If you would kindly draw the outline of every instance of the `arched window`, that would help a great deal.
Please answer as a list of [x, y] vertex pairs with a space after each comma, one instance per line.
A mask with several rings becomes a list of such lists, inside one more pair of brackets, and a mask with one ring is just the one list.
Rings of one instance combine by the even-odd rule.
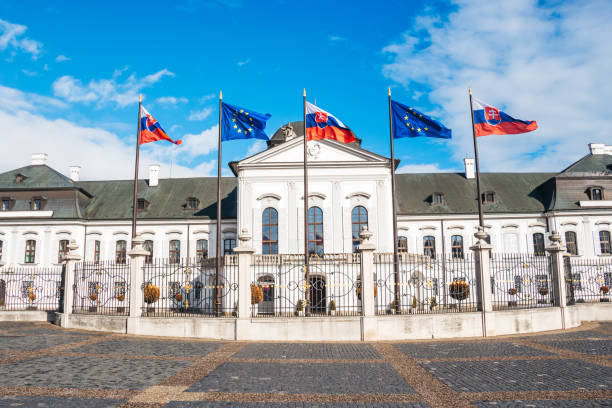
[[368, 213], [364, 206], [357, 206], [353, 208], [351, 215], [352, 227], [352, 232], [353, 252], [356, 252], [357, 247], [360, 243], [360, 239], [359, 234], [363, 227], [368, 227]]
[[535, 233], [534, 232], [533, 237], [534, 255], [539, 256], [543, 256], [545, 255], [545, 251], [544, 234], [540, 233]]
[[179, 263], [180, 261], [180, 240], [171, 240], [169, 244], [169, 259], [170, 263]]
[[101, 243], [99, 240], [95, 240], [94, 243], [94, 253], [93, 260], [95, 264], [99, 264], [100, 260], [101, 247]]
[[452, 235], [451, 238], [451, 244], [452, 258], [455, 259], [463, 259], [464, 257], [463, 243], [463, 239], [462, 235]]
[[149, 251], [149, 256], [148, 254], [145, 258], [145, 264], [151, 264], [153, 260], [153, 241], [151, 240], [145, 240], [144, 244], [143, 246], [144, 250]]
[[28, 240], [26, 241], [25, 252], [24, 263], [28, 264], [32, 264], [35, 263], [36, 244], [36, 240]]
[[398, 252], [407, 252], [408, 250], [407, 237], [403, 236], [399, 236], [401, 237], [398, 237], [398, 242], [397, 244], [398, 248]]
[[116, 242], [115, 262], [118, 264], [125, 264], [126, 262], [126, 241], [124, 240], [120, 240]]
[[424, 236], [423, 239], [423, 244], [424, 254], [425, 256], [429, 256], [430, 258], [435, 259], [436, 255], [435, 241], [435, 237], [431, 236]]
[[608, 254], [606, 255], [612, 254], [611, 244], [610, 239], [610, 232], [608, 231], [600, 231], [599, 234], [600, 242], [601, 254]]
[[208, 258], [208, 241], [205, 239], [198, 239], [196, 243], [196, 262], [200, 262], [205, 259]]
[[58, 250], [58, 263], [64, 262], [63, 261], [64, 256], [68, 254], [68, 250], [69, 240], [61, 240], [59, 241]]
[[262, 222], [262, 254], [278, 254], [278, 211], [270, 206], [263, 211]]
[[569, 231], [565, 232], [565, 237], [567, 252], [573, 255], [578, 255], [577, 240], [577, 236], [575, 232], [573, 231]]
[[323, 254], [324, 252], [323, 221], [323, 214], [322, 210], [318, 207], [311, 207], [308, 212], [308, 250], [309, 254]]

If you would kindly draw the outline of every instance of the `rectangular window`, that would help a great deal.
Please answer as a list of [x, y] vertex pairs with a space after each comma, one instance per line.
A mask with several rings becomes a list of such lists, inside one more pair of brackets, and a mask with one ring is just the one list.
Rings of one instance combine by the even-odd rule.
[[565, 234], [566, 248], [568, 253], [572, 255], [578, 255], [577, 242], [576, 233], [572, 231], [567, 231]]
[[407, 237], [401, 236], [399, 237], [398, 238], [398, 251], [401, 252], [408, 252]]
[[99, 294], [100, 286], [99, 282], [88, 282], [88, 294], [91, 298], [92, 295], [97, 295]]
[[432, 290], [432, 295], [434, 296], [438, 296], [439, 290], [438, 282], [438, 278], [431, 278]]
[[514, 283], [517, 293], [522, 293], [522, 279], [520, 275], [515, 275], [514, 278]]
[[153, 241], [151, 240], [145, 240], [143, 247], [145, 250], [149, 251], [149, 253], [145, 258], [145, 264], [151, 264], [153, 259]]
[[180, 241], [178, 240], [172, 240], [170, 241], [169, 250], [169, 257], [170, 263], [179, 263], [181, 255], [180, 254]]
[[9, 199], [2, 199], [2, 211], [9, 211], [11, 207], [11, 200]]
[[116, 246], [115, 261], [118, 264], [125, 264], [126, 262], [126, 241], [124, 240], [120, 240], [116, 242]]
[[181, 289], [181, 285], [180, 282], [169, 282], [169, 295], [170, 297], [174, 297], [178, 294], [179, 294]]
[[535, 277], [538, 290], [543, 289], [548, 289], [548, 275], [536, 275]]
[[430, 258], [435, 259], [436, 255], [435, 242], [435, 237], [431, 236], [427, 236], [423, 237], [423, 242], [424, 254], [425, 256], [429, 256]]
[[234, 239], [225, 239], [224, 242], [224, 255], [227, 255], [235, 253], [234, 252], [233, 250], [236, 246], [236, 240]]
[[604, 278], [605, 286], [609, 288], [612, 288], [612, 272], [605, 272], [604, 274]]
[[124, 281], [115, 281], [114, 284], [114, 296], [116, 297], [120, 295], [125, 295], [126, 293], [126, 282]]
[[196, 243], [196, 262], [200, 262], [205, 259], [208, 258], [208, 241], [205, 239], [198, 239]]
[[58, 263], [59, 263], [63, 262], [64, 258], [68, 253], [68, 249], [69, 241], [67, 240], [61, 240], [59, 241], [58, 250]]
[[544, 235], [541, 233], [534, 233], [533, 235], [534, 255], [539, 256], [544, 256], [545, 254], [545, 248]]
[[56, 281], [56, 298], [60, 299], [61, 297], [62, 288], [62, 284], [61, 279], [60, 281]]
[[26, 299], [30, 297], [31, 293], [35, 295], [34, 285], [34, 281], [22, 281], [22, 297], [26, 298]]
[[93, 260], [95, 264], [99, 264], [100, 260], [100, 255], [101, 243], [99, 240], [95, 240], [97, 241], [94, 241], [94, 255]]
[[451, 238], [451, 242], [452, 258], [457, 259], [463, 259], [464, 257], [463, 246], [463, 237], [460, 235], [453, 235]]
[[610, 232], [608, 231], [599, 231], [601, 255], [602, 254], [603, 254], [607, 255], [612, 254], [612, 252], [610, 240]]
[[582, 290], [581, 274], [579, 273], [572, 273], [572, 284], [575, 290]]
[[36, 240], [28, 240], [26, 241], [25, 252], [24, 263], [28, 264], [32, 264], [35, 263], [36, 244]]
[[34, 198], [32, 202], [32, 210], [37, 211], [42, 209], [43, 204], [43, 200], [40, 198]]
[[592, 200], [601, 200], [603, 199], [602, 190], [599, 188], [593, 188], [592, 191]]

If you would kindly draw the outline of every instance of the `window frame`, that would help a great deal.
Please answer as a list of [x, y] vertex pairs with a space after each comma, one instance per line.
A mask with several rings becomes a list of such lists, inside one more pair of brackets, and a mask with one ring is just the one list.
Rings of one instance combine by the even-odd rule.
[[145, 240], [143, 244], [143, 249], [149, 251], [150, 253], [145, 258], [144, 264], [152, 264], [153, 262], [154, 241], [152, 240]]
[[101, 241], [99, 240], [94, 240], [94, 253], [93, 260], [94, 264], [99, 264], [100, 262], [101, 245]]
[[178, 239], [173, 239], [169, 241], [169, 263], [174, 264], [180, 263], [181, 249], [181, 241]]
[[[460, 234], [456, 234], [451, 236], [451, 258], [454, 259], [464, 259], [465, 255], [464, 250], [463, 240], [463, 236]], [[457, 245], [456, 238], [459, 238], [459, 242]]]
[[[46, 203], [46, 199], [43, 197], [39, 196], [35, 196], [34, 198], [33, 196], [30, 202], [30, 210], [33, 211], [42, 211], [45, 207]], [[40, 205], [37, 209], [37, 202], [40, 202]]]
[[[321, 208], [317, 206], [313, 206], [308, 209], [308, 254], [311, 255], [319, 255], [324, 254], [324, 214]], [[320, 227], [320, 238], [321, 239], [317, 238], [317, 232]], [[314, 249], [311, 252], [311, 242]], [[320, 215], [320, 222], [318, 222], [318, 215]], [[311, 239], [311, 226], [312, 228], [312, 239]], [[312, 216], [312, 222], [310, 221]]]
[[[262, 213], [262, 254], [278, 254], [278, 212], [276, 208], [272, 207], [266, 207]], [[267, 226], [268, 232], [267, 240], [265, 232]], [[275, 223], [273, 222], [274, 218], [277, 219]], [[268, 222], [266, 224], [266, 218]], [[275, 235], [276, 239], [273, 239]]]
[[126, 264], [127, 260], [126, 254], [127, 252], [127, 241], [125, 240], [117, 240], [115, 246], [115, 263], [118, 264]]
[[[15, 201], [13, 198], [9, 197], [2, 197], [1, 200], [0, 207], [0, 211], [9, 211], [13, 209], [15, 202]], [[9, 204], [8, 205], [5, 209], [5, 203]]]
[[185, 207], [188, 210], [197, 210], [199, 206], [199, 199], [196, 197], [192, 197], [194, 196], [186, 198]]
[[[566, 246], [566, 250], [569, 254], [574, 255], [579, 255], [578, 250], [577, 239], [577, 235], [575, 231], [566, 231], [564, 234], [565, 242]], [[569, 239], [568, 235], [573, 233], [573, 240]]]
[[[208, 258], [208, 240], [203, 238], [196, 240], [196, 262], [198, 262], [199, 263]], [[202, 245], [199, 244], [202, 243]]]
[[491, 191], [486, 191], [482, 193], [482, 197], [481, 199], [483, 204], [495, 204], [496, 202], [496, 195], [495, 191], [489, 190]]
[[[356, 205], [351, 211], [351, 221], [352, 241], [352, 245], [353, 253], [357, 253], [357, 247], [361, 242], [361, 237], [360, 239], [359, 234], [362, 230], [363, 225], [367, 228], [369, 225], [369, 214], [367, 209], [362, 205]], [[357, 217], [357, 221], [353, 220], [356, 215]], [[365, 220], [361, 219], [365, 216]], [[355, 212], [357, 209], [357, 213]]]
[[36, 249], [37, 243], [35, 239], [28, 239], [25, 243], [24, 263], [27, 264], [35, 264], [36, 262]]
[[69, 240], [65, 239], [61, 239], [58, 243], [58, 264], [62, 263], [63, 261], [63, 257], [68, 254], [69, 250], [68, 248], [69, 244]]
[[398, 252], [407, 253], [408, 251], [408, 241], [406, 236], [398, 236], [397, 248]]
[[223, 241], [223, 255], [230, 255], [234, 254], [234, 249], [236, 246], [236, 239], [234, 238], [225, 238]]
[[138, 212], [145, 211], [148, 209], [149, 203], [146, 199], [142, 198], [138, 198], [137, 201], [137, 210]]
[[544, 256], [546, 255], [545, 246], [545, 240], [544, 233], [538, 232], [532, 233], [533, 253], [536, 256]]
[[[440, 192], [434, 192], [432, 195], [431, 203], [435, 206], [442, 206], [444, 203], [444, 194]], [[435, 200], [439, 197], [439, 201]]]
[[[423, 236], [423, 255], [428, 256], [432, 259], [436, 259], [436, 243], [435, 236], [429, 235], [425, 235], [427, 236]], [[433, 245], [428, 245], [426, 244], [430, 243]]]
[[[600, 186], [590, 186], [588, 189], [588, 195], [589, 200], [594, 201], [601, 201], [605, 200], [604, 194], [604, 188]], [[596, 196], [596, 191], [598, 194], [597, 198]]]
[[612, 251], [610, 238], [610, 231], [606, 230], [600, 230], [598, 236], [599, 234], [600, 248], [600, 253], [603, 255], [612, 255]]

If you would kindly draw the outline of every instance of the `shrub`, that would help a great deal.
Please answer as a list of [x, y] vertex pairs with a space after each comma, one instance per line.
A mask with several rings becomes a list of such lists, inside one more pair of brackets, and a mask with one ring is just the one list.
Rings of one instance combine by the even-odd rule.
[[93, 301], [96, 301], [98, 299], [98, 295], [95, 293], [91, 293], [93, 294], [90, 294], [89, 298]]
[[122, 301], [126, 300], [125, 299], [125, 295], [121, 293], [117, 295], [117, 300]]
[[394, 310], [392, 311], [396, 310], [396, 304], [395, 300], [391, 302], [390, 306], [390, 310]]
[[547, 295], [549, 292], [548, 288], [544, 287], [540, 287], [538, 290], [538, 293], [543, 296]]
[[261, 288], [257, 285], [255, 284], [251, 284], [251, 304], [253, 305], [262, 302], [263, 298], [263, 292]]
[[30, 292], [30, 295], [29, 293], [28, 298], [32, 301], [36, 300], [36, 294], [32, 292]]
[[609, 289], [606, 285], [600, 287], [600, 290], [603, 295], [605, 295], [609, 293]]
[[177, 293], [174, 297], [177, 302], [181, 302], [183, 297], [181, 293]]
[[301, 299], [299, 299], [297, 303], [297, 311], [300, 312], [304, 310], [304, 301]]
[[412, 309], [417, 309], [418, 303], [418, 302], [415, 296], [413, 296], [412, 303]]
[[144, 300], [147, 304], [151, 304], [155, 302], [159, 299], [160, 292], [158, 287], [150, 283], [149, 283], [145, 285], [144, 292]]
[[335, 311], [336, 309], [336, 305], [334, 300], [331, 300], [330, 305], [330, 309], [331, 311]]
[[466, 300], [469, 296], [470, 292], [470, 288], [468, 283], [465, 281], [458, 280], [460, 281], [454, 281], [449, 284], [449, 292], [451, 297], [459, 301]]
[[508, 290], [508, 294], [513, 296], [517, 294], [517, 289], [515, 288], [511, 288]]
[[432, 309], [437, 306], [437, 300], [435, 296], [434, 295], [431, 299], [430, 304], [430, 310], [434, 310]]

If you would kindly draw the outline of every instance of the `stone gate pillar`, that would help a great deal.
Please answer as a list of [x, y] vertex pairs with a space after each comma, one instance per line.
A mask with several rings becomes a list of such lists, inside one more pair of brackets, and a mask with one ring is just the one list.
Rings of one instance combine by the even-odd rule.
[[254, 250], [251, 245], [251, 236], [246, 228], [243, 228], [238, 237], [240, 243], [238, 247], [234, 248], [234, 252], [238, 255], [238, 306], [238, 318], [247, 318], [250, 316], [251, 298], [250, 288], [251, 280], [251, 272], [252, 257]]
[[140, 235], [138, 235], [132, 239], [132, 249], [127, 252], [127, 255], [131, 257], [130, 264], [130, 303], [129, 314], [130, 318], [138, 317], [142, 316], [143, 297], [144, 273], [143, 269], [145, 258], [150, 255], [150, 251], [144, 249], [143, 245], [145, 241]]
[[551, 244], [546, 250], [550, 256], [550, 261], [552, 285], [553, 299], [552, 299], [554, 306], [565, 308], [567, 304], [567, 299], [565, 279], [565, 265], [566, 247], [561, 242], [561, 236], [554, 230], [550, 236]]
[[76, 264], [83, 258], [76, 252], [79, 247], [75, 240], [71, 240], [68, 246], [69, 251], [63, 258], [66, 262], [64, 270], [63, 305], [63, 314], [68, 315], [72, 314], [73, 310], [73, 306], [75, 285], [75, 274]]
[[373, 234], [365, 226], [359, 234], [361, 242], [357, 249], [361, 256], [361, 294], [362, 316], [375, 316], [374, 279], [374, 261], [373, 254], [376, 248], [374, 244], [370, 240]]

